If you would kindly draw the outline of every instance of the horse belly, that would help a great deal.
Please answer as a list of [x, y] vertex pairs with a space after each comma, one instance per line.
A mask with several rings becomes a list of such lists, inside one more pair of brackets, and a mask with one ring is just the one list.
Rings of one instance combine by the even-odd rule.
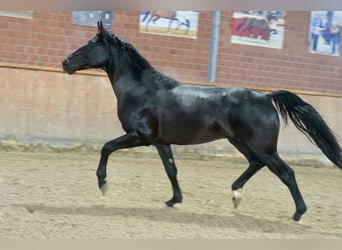
[[161, 142], [168, 144], [177, 144], [181, 145], [194, 144], [198, 144], [207, 142], [227, 137], [227, 134], [220, 121], [209, 116], [203, 116], [191, 117], [185, 116], [174, 120], [171, 122], [166, 122], [161, 125], [160, 138]]

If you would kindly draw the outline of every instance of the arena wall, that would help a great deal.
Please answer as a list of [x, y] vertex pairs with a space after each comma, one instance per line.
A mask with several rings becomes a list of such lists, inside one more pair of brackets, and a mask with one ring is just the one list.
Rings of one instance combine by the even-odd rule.
[[[61, 71], [60, 63], [65, 57], [95, 34], [97, 28], [71, 25], [71, 11], [55, 12], [33, 11], [33, 19], [26, 19], [0, 16], [0, 35], [2, 42], [0, 46], [0, 139], [4, 144], [16, 141], [57, 146], [71, 146], [77, 144], [94, 145], [98, 148], [106, 141], [124, 133], [116, 117], [116, 100], [107, 77], [102, 72], [94, 71], [85, 72], [70, 76]], [[342, 136], [341, 119], [339, 113], [341, 109], [342, 83], [341, 58], [307, 53], [307, 42], [310, 12], [287, 12], [284, 48], [279, 50], [267, 48], [239, 45], [230, 43], [230, 38], [232, 23], [232, 11], [222, 11], [218, 57], [217, 81], [213, 83], [207, 83], [207, 76], [212, 12], [200, 12], [198, 35], [197, 39], [189, 39], [138, 33], [138, 20], [139, 12], [129, 12], [119, 11], [114, 13], [113, 31], [135, 46], [158, 70], [181, 81], [193, 84], [248, 87], [261, 90], [288, 89], [300, 94], [303, 98], [315, 106], [335, 131], [338, 136]], [[279, 151], [286, 154], [297, 154], [323, 156], [299, 131], [290, 124], [287, 128], [281, 128]], [[236, 152], [226, 141], [222, 140], [217, 142], [195, 147], [191, 149], [200, 152], [217, 154]], [[184, 147], [176, 147], [181, 152]]]
[[[232, 31], [232, 11], [222, 11], [221, 17], [220, 34], [218, 57], [217, 82], [230, 85], [293, 89], [332, 94], [342, 94], [342, 58], [309, 53], [307, 48], [310, 22], [310, 12], [296, 11], [286, 11], [285, 35], [282, 49], [274, 49], [234, 44], [229, 41]], [[72, 17], [71, 11], [33, 11], [32, 19], [28, 19], [0, 16], [0, 37], [2, 42], [0, 46], [0, 62], [30, 65], [45, 66], [60, 68], [60, 63], [62, 59], [95, 35], [96, 28], [92, 27], [73, 25], [71, 21]], [[212, 12], [199, 12], [199, 19], [197, 39], [192, 39], [140, 33], [138, 24], [139, 20], [139, 11], [115, 11], [112, 30], [125, 40], [131, 43], [159, 70], [180, 80], [195, 81], [206, 81], [208, 68]]]
[[[116, 99], [109, 81], [106, 75], [97, 72], [79, 73], [71, 76], [61, 71], [48, 68], [42, 69], [40, 67], [23, 69], [10, 66], [1, 66], [0, 71], [1, 78], [0, 107], [1, 116], [0, 133], [0, 141], [5, 145], [19, 144], [32, 145], [38, 145], [56, 148], [61, 147], [70, 148], [82, 145], [98, 150], [107, 141], [124, 134], [116, 114]], [[287, 155], [301, 155], [326, 161], [321, 152], [302, 134], [290, 123], [286, 126], [282, 124], [279, 140], [279, 153]], [[302, 98], [313, 105], [321, 114], [337, 135], [342, 135], [342, 118], [338, 114], [342, 107], [341, 99], [336, 97], [309, 95], [299, 94]], [[212, 143], [193, 146], [176, 146], [175, 151], [179, 153], [183, 152], [216, 155], [236, 155], [237, 151], [225, 140], [220, 140]], [[138, 151], [151, 149], [140, 148]]]

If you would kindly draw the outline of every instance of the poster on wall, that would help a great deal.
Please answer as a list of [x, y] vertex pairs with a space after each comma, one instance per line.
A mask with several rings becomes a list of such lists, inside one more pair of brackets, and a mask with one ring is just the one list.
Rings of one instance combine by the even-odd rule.
[[283, 48], [284, 33], [285, 25], [285, 19], [286, 11], [238, 11], [233, 13], [233, 23], [231, 39], [231, 43], [265, 47], [279, 49]]
[[308, 49], [310, 53], [315, 53], [328, 55], [335, 56], [340, 56], [340, 46], [342, 23], [342, 11], [312, 11], [311, 14], [309, 34], [308, 43]]
[[72, 11], [72, 24], [74, 24], [84, 26], [97, 27], [97, 21], [102, 20], [104, 28], [110, 29], [112, 28], [113, 20], [113, 12], [111, 11]]
[[139, 19], [139, 31], [142, 33], [146, 33], [163, 35], [190, 38], [196, 39], [197, 37], [198, 24], [199, 12], [197, 11], [141, 11]]

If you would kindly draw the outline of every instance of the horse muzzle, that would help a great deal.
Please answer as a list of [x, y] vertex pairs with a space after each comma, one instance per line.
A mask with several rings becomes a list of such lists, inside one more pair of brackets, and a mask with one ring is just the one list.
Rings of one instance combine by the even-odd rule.
[[75, 73], [75, 69], [74, 71], [70, 66], [69, 61], [70, 60], [66, 59], [62, 61], [62, 64], [63, 70], [69, 74], [71, 74]]

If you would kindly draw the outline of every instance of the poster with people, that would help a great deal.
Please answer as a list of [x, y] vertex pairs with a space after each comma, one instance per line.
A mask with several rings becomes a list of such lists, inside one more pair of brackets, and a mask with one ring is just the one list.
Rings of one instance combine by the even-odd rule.
[[282, 49], [283, 45], [285, 25], [285, 19], [286, 11], [238, 11], [233, 13], [233, 23], [231, 39], [231, 43], [265, 47], [271, 48]]
[[308, 42], [308, 48], [310, 53], [315, 53], [328, 55], [333, 56], [340, 56], [340, 43], [341, 39], [342, 17], [342, 11], [312, 11], [311, 14], [309, 35]]
[[199, 12], [197, 11], [141, 11], [139, 21], [139, 28], [140, 32], [145, 33], [155, 34], [181, 37], [197, 39], [198, 24]]

